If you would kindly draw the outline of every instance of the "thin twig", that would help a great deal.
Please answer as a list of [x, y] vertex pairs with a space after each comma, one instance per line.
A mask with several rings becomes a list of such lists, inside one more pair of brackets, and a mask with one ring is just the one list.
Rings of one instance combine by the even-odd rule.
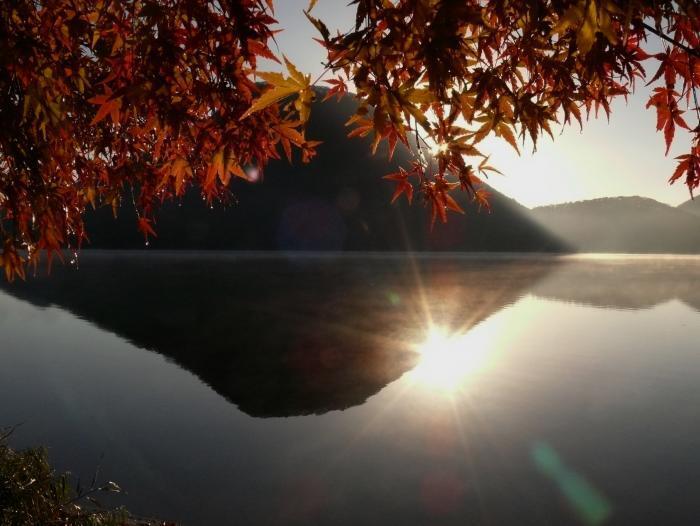
[[665, 34], [659, 31], [652, 26], [646, 23], [642, 22], [642, 26], [646, 29], [668, 42], [696, 57], [700, 58], [700, 51], [692, 48], [682, 43], [677, 41]]

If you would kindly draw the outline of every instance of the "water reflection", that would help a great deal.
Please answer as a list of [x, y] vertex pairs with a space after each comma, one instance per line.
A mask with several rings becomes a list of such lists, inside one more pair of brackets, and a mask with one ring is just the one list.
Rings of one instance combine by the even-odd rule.
[[448, 393], [468, 388], [470, 378], [492, 365], [497, 358], [497, 354], [507, 335], [507, 328], [492, 317], [463, 332], [449, 332], [447, 328], [434, 326], [429, 329], [425, 340], [415, 347], [420, 359], [410, 374], [411, 379], [420, 386]]
[[79, 271], [59, 267], [52, 276], [4, 287], [8, 293], [40, 305], [57, 305], [144, 348], [161, 353], [191, 371], [249, 415], [266, 417], [319, 414], [360, 404], [417, 365], [416, 342], [423, 340], [433, 318], [448, 328], [464, 332], [508, 304], [558, 266], [547, 260], [522, 261], [511, 258], [470, 260], [468, 265], [449, 259], [410, 261], [399, 259], [316, 259], [256, 258], [158, 255], [137, 257], [105, 254], [85, 254]]
[[48, 444], [58, 467], [89, 476], [104, 451], [103, 471], [130, 491], [124, 503], [139, 513], [159, 515], [192, 524], [387, 524], [691, 524], [695, 520], [694, 491], [700, 484], [700, 458], [695, 454], [700, 426], [700, 358], [698, 354], [700, 269], [697, 260], [659, 261], [499, 259], [465, 258], [403, 262], [389, 259], [299, 260], [191, 256], [175, 257], [84, 256], [79, 273], [63, 268], [50, 278], [4, 288], [0, 298], [0, 422], [27, 422], [15, 438], [25, 444]]
[[408, 259], [387, 257], [301, 258], [159, 253], [142, 255], [85, 253], [81, 270], [61, 266], [50, 276], [4, 286], [6, 292], [41, 306], [57, 305], [139, 346], [162, 354], [194, 373], [245, 412], [256, 417], [318, 414], [359, 405], [410, 370], [413, 381], [434, 390], [452, 392], [468, 385], [470, 377], [489, 366], [530, 314], [522, 313], [506, 327], [492, 315], [527, 295], [606, 308], [642, 309], [677, 299], [700, 311], [700, 259], [625, 258], [448, 257]]
[[696, 310], [700, 310], [700, 259], [696, 256], [678, 256], [656, 257], [651, 256], [589, 257], [582, 256], [569, 258], [545, 279], [541, 281], [530, 291], [537, 296], [585, 305], [608, 308], [636, 310], [649, 308], [676, 299]]

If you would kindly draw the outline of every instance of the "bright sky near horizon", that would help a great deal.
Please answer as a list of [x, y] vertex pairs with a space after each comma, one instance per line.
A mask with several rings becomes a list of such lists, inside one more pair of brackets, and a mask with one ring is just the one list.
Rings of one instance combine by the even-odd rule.
[[[687, 188], [681, 184], [670, 185], [667, 181], [676, 166], [675, 156], [686, 153], [689, 149], [689, 137], [681, 130], [677, 130], [676, 139], [668, 156], [664, 156], [665, 147], [662, 133], [655, 131], [656, 119], [654, 111], [645, 109], [649, 91], [639, 82], [636, 93], [626, 102], [622, 100], [615, 102], [609, 124], [603, 113], [597, 120], [592, 116], [580, 132], [578, 125], [557, 130], [554, 142], [548, 136], [542, 138], [535, 153], [529, 148], [522, 148], [520, 158], [506, 142], [492, 137], [483, 143], [479, 149], [492, 157], [490, 163], [503, 172], [504, 176], [492, 175], [487, 182], [496, 189], [530, 207], [563, 202], [628, 195], [639, 195], [677, 206], [689, 198]], [[284, 31], [276, 36], [280, 51], [300, 68], [315, 77], [322, 72], [323, 48], [311, 38], [318, 36], [302, 12], [308, 5], [308, 0], [276, 0], [275, 15]], [[313, 14], [323, 20], [332, 31], [349, 29], [354, 19], [354, 10], [346, 0], [319, 0]]]

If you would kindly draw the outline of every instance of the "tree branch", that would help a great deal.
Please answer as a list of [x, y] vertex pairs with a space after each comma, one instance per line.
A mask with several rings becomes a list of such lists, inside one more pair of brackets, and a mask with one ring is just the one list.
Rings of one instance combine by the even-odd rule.
[[678, 47], [694, 57], [700, 58], [700, 51], [692, 48], [675, 40], [663, 33], [658, 30], [652, 26], [646, 23], [642, 22], [642, 26], [649, 31], [653, 33], [661, 38], [666, 41]]

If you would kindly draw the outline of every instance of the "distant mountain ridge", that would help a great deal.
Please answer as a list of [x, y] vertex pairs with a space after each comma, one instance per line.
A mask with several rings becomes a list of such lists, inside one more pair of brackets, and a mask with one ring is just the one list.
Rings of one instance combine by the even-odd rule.
[[659, 202], [652, 199], [634, 196], [628, 197], [602, 198], [584, 201], [532, 208], [532, 215], [544, 228], [570, 245], [578, 252], [664, 253], [695, 254], [700, 252], [700, 213], [693, 202], [674, 207]]
[[678, 206], [679, 209], [692, 214], [700, 216], [700, 198], [696, 199], [691, 199], [685, 202]]

